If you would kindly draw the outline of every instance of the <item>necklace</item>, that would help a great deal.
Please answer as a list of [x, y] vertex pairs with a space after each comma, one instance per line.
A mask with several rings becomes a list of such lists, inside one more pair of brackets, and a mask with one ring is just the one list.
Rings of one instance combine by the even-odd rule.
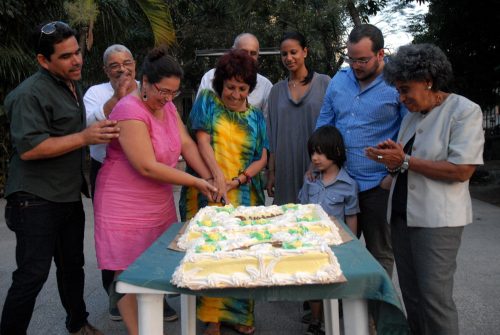
[[298, 79], [291, 79], [289, 76], [288, 81], [288, 85], [293, 88], [296, 88], [300, 83], [304, 83], [303, 82], [307, 76], [307, 72], [305, 76], [301, 79], [297, 78]]

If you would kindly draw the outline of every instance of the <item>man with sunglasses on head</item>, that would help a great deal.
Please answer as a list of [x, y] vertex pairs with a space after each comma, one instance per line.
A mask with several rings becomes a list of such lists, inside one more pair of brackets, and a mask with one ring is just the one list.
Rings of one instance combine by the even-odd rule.
[[384, 63], [384, 40], [381, 30], [370, 24], [363, 24], [353, 29], [348, 37], [346, 62], [351, 66], [347, 68], [341, 68], [332, 79], [326, 92], [322, 108], [316, 124], [317, 128], [328, 124], [337, 127], [343, 135], [346, 148], [346, 167], [349, 174], [359, 185], [359, 203], [361, 211], [358, 215], [358, 237], [363, 234], [367, 248], [388, 273], [392, 277], [394, 260], [389, 225], [386, 218], [388, 196], [391, 183], [391, 178], [384, 166], [366, 158], [364, 151], [366, 147], [374, 146], [389, 138], [395, 140], [403, 117], [407, 111], [399, 101], [398, 92], [384, 81], [382, 74]]
[[[267, 117], [267, 102], [269, 94], [273, 85], [267, 78], [257, 73], [257, 83], [253, 91], [248, 95], [248, 103], [262, 110]], [[258, 63], [259, 49], [259, 41], [253, 34], [247, 33], [242, 33], [235, 38], [232, 49], [240, 49], [245, 51]], [[202, 78], [198, 89], [197, 98], [202, 90], [207, 89], [214, 91], [212, 84], [215, 72], [215, 67], [204, 74]]]
[[7, 225], [16, 235], [16, 259], [17, 267], [12, 276], [12, 283], [5, 300], [0, 327], [0, 335], [26, 334], [34, 308], [36, 298], [49, 274], [52, 259], [57, 267], [56, 276], [60, 298], [66, 313], [66, 327], [71, 334], [103, 334], [87, 322], [88, 315], [83, 297], [84, 293], [84, 230], [85, 218], [81, 196], [82, 192], [88, 196], [88, 189], [84, 178], [85, 146], [92, 144], [108, 143], [119, 136], [119, 129], [116, 125], [116, 121], [104, 120], [86, 127], [85, 110], [80, 89], [75, 82], [80, 80], [83, 61], [75, 31], [63, 22], [58, 21], [38, 26], [32, 34], [32, 41], [40, 70], [23, 82], [6, 97], [5, 102], [13, 149], [5, 192], [7, 200], [5, 215]]
[[[108, 47], [103, 54], [103, 69], [110, 82], [107, 82], [92, 86], [87, 90], [83, 98], [86, 110], [87, 122], [88, 125], [107, 119], [112, 110], [119, 100], [138, 88], [139, 83], [136, 79], [136, 63], [130, 50], [124, 46], [119, 44], [115, 44]], [[90, 145], [90, 155], [91, 159], [90, 172], [91, 196], [94, 197], [97, 174], [105, 158], [107, 144], [98, 144], [94, 145]], [[102, 270], [102, 284], [107, 293], [114, 279], [114, 271], [108, 270]], [[164, 321], [170, 322], [179, 319], [175, 310], [169, 306], [165, 299], [164, 304]], [[121, 321], [122, 317], [116, 305], [110, 302], [109, 311], [109, 318], [114, 321]]]

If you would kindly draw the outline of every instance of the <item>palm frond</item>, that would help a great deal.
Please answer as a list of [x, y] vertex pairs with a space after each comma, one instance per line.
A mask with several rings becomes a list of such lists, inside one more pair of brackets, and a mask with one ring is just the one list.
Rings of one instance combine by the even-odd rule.
[[69, 18], [69, 22], [71, 26], [89, 26], [90, 22], [94, 22], [97, 17], [99, 13], [98, 7], [94, 0], [86, 0], [84, 1], [80, 1], [70, 2], [68, 1], [64, 2], [64, 8], [67, 13]]
[[136, 0], [136, 3], [140, 6], [150, 23], [155, 40], [155, 44], [156, 46], [164, 44], [171, 46], [176, 42], [175, 31], [170, 13], [170, 10], [164, 0]]
[[14, 87], [31, 74], [36, 68], [36, 62], [29, 52], [28, 54], [19, 44], [13, 44], [9, 46], [0, 46], [0, 76], [2, 79], [2, 86], [7, 88]]

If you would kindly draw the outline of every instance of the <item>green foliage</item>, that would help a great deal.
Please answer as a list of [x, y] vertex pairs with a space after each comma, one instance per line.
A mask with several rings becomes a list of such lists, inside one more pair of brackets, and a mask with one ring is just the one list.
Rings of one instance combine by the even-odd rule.
[[[164, 30], [169, 24], [168, 20], [150, 27], [152, 23], [160, 20], [159, 11], [155, 13], [151, 23], [138, 3], [143, 1], [124, 0], [74, 1], [65, 7], [64, 0], [2, 0], [0, 7], [0, 16], [2, 20], [0, 24], [0, 91], [0, 195], [4, 184], [7, 162], [10, 147], [8, 137], [8, 129], [2, 104], [6, 95], [21, 82], [37, 70], [37, 65], [30, 34], [33, 29], [41, 23], [60, 20], [70, 23], [69, 14], [64, 11], [66, 7], [71, 12], [72, 26], [78, 30], [87, 26], [90, 19], [95, 16], [93, 31], [94, 37], [94, 44], [90, 52], [85, 53], [82, 85], [86, 87], [107, 80], [102, 70], [102, 54], [109, 45], [116, 43], [120, 43], [128, 46], [140, 63], [148, 49], [154, 45], [154, 38], [153, 31]], [[159, 41], [168, 41], [160, 36]], [[157, 4], [164, 1], [154, 0]], [[162, 14], [166, 12], [164, 5]], [[79, 7], [84, 4], [88, 6]]]
[[43, 0], [34, 2], [25, 0], [21, 1], [13, 0], [3, 0], [0, 9], [0, 17], [2, 17], [2, 21], [0, 25], [0, 76], [2, 79], [0, 82], [0, 102], [3, 102], [5, 96], [10, 90], [16, 86], [36, 69], [35, 59], [33, 49], [30, 42], [31, 38], [31, 30], [37, 25], [44, 21], [49, 21], [61, 17], [62, 1], [51, 1]]
[[500, 104], [500, 42], [498, 25], [500, 21], [500, 11], [492, 9], [498, 7], [498, 0], [483, 0], [480, 7], [476, 1], [468, 0], [430, 0], [428, 13], [425, 17], [425, 21], [420, 24], [412, 24], [412, 30], [417, 34], [414, 40], [415, 43], [427, 42], [436, 44], [446, 53], [454, 69], [456, 92], [465, 96], [479, 104], [485, 109]]
[[74, 27], [79, 26], [85, 26], [89, 24], [89, 22], [93, 22], [98, 15], [99, 11], [98, 7], [95, 1], [91, 0], [84, 0], [86, 1], [64, 2], [64, 8], [69, 18], [69, 22], [70, 26]]
[[[169, 2], [178, 42], [172, 53], [181, 61], [186, 74], [183, 85], [192, 88], [196, 88], [203, 73], [215, 65], [216, 58], [200, 57], [195, 59], [195, 51], [202, 49], [213, 49], [230, 48], [236, 35], [246, 31], [255, 34], [259, 39], [261, 48], [279, 48], [279, 39], [285, 31], [296, 30], [305, 35], [309, 45], [308, 66], [315, 71], [332, 76], [339, 67], [339, 51], [343, 49], [343, 35], [345, 31], [346, 12], [342, 1], [324, 1], [319, 0], [307, 1], [292, 1], [252, 0], [244, 1], [229, 0], [225, 1], [217, 0], [200, 1], [174, 0]], [[263, 56], [259, 59], [261, 72], [275, 82], [285, 77], [287, 73], [281, 64], [279, 55]]]
[[102, 69], [103, 64], [102, 57], [105, 50], [108, 46], [118, 43], [126, 46], [131, 50], [139, 65], [147, 52], [154, 44], [154, 38], [148, 18], [141, 9], [136, 1], [128, 0], [102, 0], [97, 1], [99, 12], [93, 27], [94, 43], [91, 49], [85, 54], [82, 78], [82, 86], [86, 88], [97, 83], [106, 81], [107, 79]]
[[162, 44], [171, 45], [175, 43], [175, 32], [169, 8], [164, 0], [136, 0], [137, 3], [145, 14], [150, 24], [154, 37], [156, 47], [157, 46]]

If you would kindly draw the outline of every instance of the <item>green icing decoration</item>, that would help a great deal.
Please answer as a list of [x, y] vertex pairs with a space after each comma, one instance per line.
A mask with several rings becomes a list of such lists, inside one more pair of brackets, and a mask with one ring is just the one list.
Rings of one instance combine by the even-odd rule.
[[208, 243], [201, 245], [197, 246], [195, 250], [196, 250], [196, 253], [212, 253], [220, 250], [220, 248], [216, 243], [210, 242], [212, 243]]
[[267, 224], [271, 221], [268, 219], [257, 219], [259, 220], [254, 220], [252, 223], [252, 225], [262, 225]]
[[225, 236], [218, 232], [213, 232], [215, 233], [203, 233], [203, 235], [205, 239], [206, 242], [215, 242], [223, 240], [227, 240], [227, 238]]
[[281, 206], [282, 210], [286, 212], [286, 211], [291, 210], [296, 210], [298, 209], [298, 205], [296, 204], [286, 204]]
[[301, 240], [298, 239], [290, 242], [283, 242], [282, 248], [285, 249], [296, 249], [304, 247], [308, 247], [312, 245], [309, 243], [302, 243]]
[[296, 220], [298, 222], [311, 222], [318, 221], [319, 219], [319, 217], [311, 213], [311, 214], [306, 215], [302, 217], [297, 217]]
[[288, 232], [293, 235], [294, 234], [303, 235], [308, 232], [309, 232], [309, 229], [307, 227], [303, 226], [299, 226], [298, 228], [294, 229], [289, 229]]
[[231, 213], [235, 210], [234, 206], [230, 205], [224, 205], [226, 206], [219, 207], [215, 207], [215, 210], [218, 212], [224, 212]]
[[213, 220], [208, 219], [204, 219], [200, 221], [197, 221], [197, 225], [203, 227], [211, 227], [215, 226], [215, 222], [211, 221]]
[[266, 230], [262, 232], [254, 232], [250, 233], [250, 237], [253, 238], [254, 238], [260, 241], [269, 240], [272, 238], [272, 234], [268, 231]]

